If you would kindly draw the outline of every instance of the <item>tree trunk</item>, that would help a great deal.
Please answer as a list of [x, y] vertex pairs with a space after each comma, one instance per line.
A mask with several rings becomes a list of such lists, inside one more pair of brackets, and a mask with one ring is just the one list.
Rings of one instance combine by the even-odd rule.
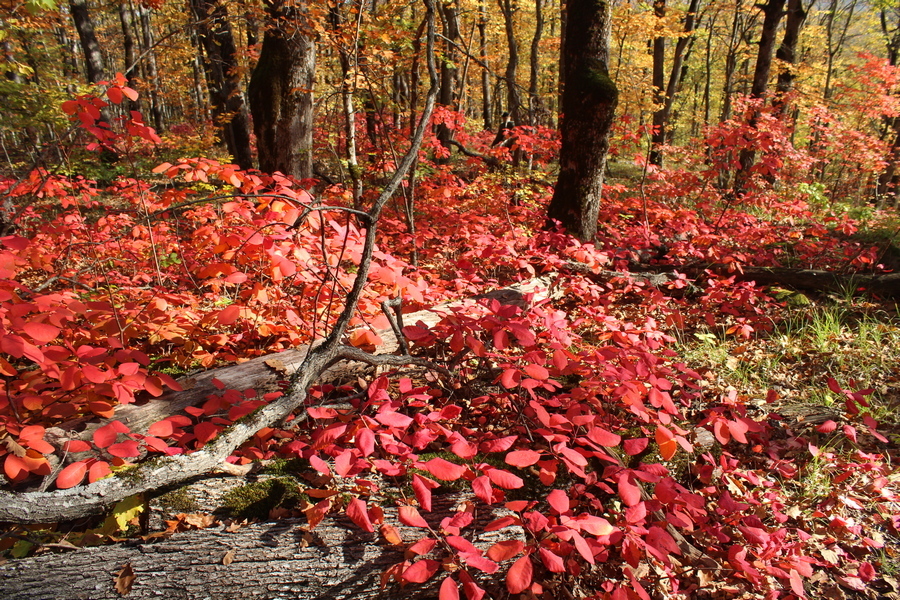
[[[455, 1], [446, 3], [440, 2], [438, 5], [443, 27], [445, 42], [445, 49], [440, 70], [440, 94], [437, 102], [451, 110], [457, 110], [457, 80], [458, 70], [455, 63], [457, 58], [456, 43], [460, 37], [458, 15], [458, 10]], [[442, 123], [437, 128], [437, 137], [441, 144], [447, 150], [447, 157], [440, 159], [439, 163], [448, 163], [451, 150], [451, 141], [455, 132]]]
[[[288, 519], [251, 524], [229, 531], [221, 525], [147, 541], [135, 540], [99, 547], [71, 550], [63, 554], [49, 553], [0, 564], [0, 596], [20, 600], [119, 600], [124, 596], [115, 589], [116, 577], [127, 564], [135, 576], [127, 596], [129, 600], [164, 598], [170, 600], [242, 598], [240, 599], [347, 600], [435, 598], [443, 577], [438, 575], [425, 584], [381, 587], [381, 575], [388, 567], [404, 561], [404, 546], [390, 546], [376, 533], [366, 533], [341, 514], [325, 520], [311, 531], [305, 519]], [[482, 552], [498, 541], [525, 538], [521, 526], [483, 533], [483, 528], [494, 519], [511, 514], [506, 510], [479, 504], [471, 531], [479, 532], [468, 537]], [[437, 529], [443, 519], [455, 516], [459, 495], [435, 495], [433, 511], [421, 513], [424, 519]], [[385, 506], [385, 522], [394, 526], [403, 541], [410, 544], [427, 535], [427, 530], [400, 525], [395, 507]]]
[[608, 146], [608, 136], [618, 98], [618, 91], [608, 72], [610, 22], [611, 4], [606, 0], [567, 0], [566, 43], [564, 49], [565, 62], [563, 102], [562, 145], [560, 156], [560, 170], [554, 194], [548, 209], [548, 219], [558, 221], [573, 235], [584, 241], [592, 240], [595, 236]]
[[787, 94], [792, 90], [795, 77], [794, 66], [796, 59], [796, 50], [799, 39], [799, 33], [808, 13], [803, 5], [803, 0], [788, 0], [786, 24], [782, 41], [776, 53], [776, 57], [780, 63], [781, 69], [778, 75], [775, 96], [772, 101], [777, 115], [785, 115], [787, 108]]
[[197, 20], [197, 34], [206, 56], [205, 70], [215, 124], [220, 128], [220, 136], [236, 163], [243, 169], [253, 169], [253, 160], [250, 145], [249, 127], [247, 111], [241, 94], [237, 52], [225, 5], [220, 0], [191, 0], [191, 7]]
[[163, 132], [165, 125], [164, 116], [164, 110], [159, 92], [161, 84], [158, 72], [154, 39], [149, 8], [139, 8], [142, 32], [143, 52], [147, 54], [146, 71], [150, 91], [151, 109], [152, 118], [157, 132]]
[[507, 92], [507, 111], [511, 115], [513, 122], [517, 125], [522, 123], [521, 114], [521, 100], [517, 83], [517, 73], [519, 58], [517, 41], [515, 35], [514, 14], [517, 9], [514, 0], [498, 0], [504, 19], [504, 23], [508, 46], [508, 60], [505, 73]]
[[490, 79], [490, 74], [488, 58], [488, 40], [486, 32], [487, 22], [487, 12], [485, 4], [485, 0], [480, 0], [479, 7], [479, 12], [478, 27], [480, 43], [480, 57], [482, 65], [481, 77], [482, 89], [482, 111], [484, 130], [493, 131], [493, 112], [492, 91]]
[[265, 34], [260, 56], [251, 78], [248, 93], [257, 141], [260, 170], [268, 173], [279, 172], [299, 179], [312, 177], [313, 121], [313, 88], [315, 72], [315, 42], [303, 33], [300, 20], [305, 20], [306, 5], [302, 3], [290, 4], [281, 0], [271, 0], [267, 6], [270, 22]]
[[[663, 156], [660, 148], [665, 142], [665, 117], [664, 112], [665, 96], [664, 79], [665, 57], [665, 37], [657, 36], [653, 39], [652, 48], [652, 76], [653, 100], [656, 108], [653, 114], [652, 121], [651, 148], [649, 156], [650, 163], [657, 166], [662, 166]], [[653, 4], [654, 14], [658, 21], [659, 27], [663, 27], [661, 21], [665, 17], [666, 9], [666, 0], [654, 0]]]
[[[778, 27], [784, 12], [785, 0], [767, 0], [766, 4], [760, 6], [764, 17], [757, 58], [750, 93], [751, 99], [762, 99], [766, 93], [774, 52]], [[750, 172], [755, 161], [755, 148], [742, 149], [739, 157], [740, 167], [735, 179], [735, 193], [739, 195], [745, 193], [749, 185]], [[758, 108], [753, 108], [748, 120], [749, 126], [755, 129], [758, 117]]]
[[[333, 31], [343, 78], [341, 86], [342, 107], [344, 116], [345, 151], [351, 183], [351, 188], [353, 207], [358, 210], [362, 209], [362, 184], [361, 171], [358, 160], [356, 126], [356, 111], [354, 102], [358, 65], [356, 58], [358, 40], [353, 35], [353, 43], [354, 47], [352, 53], [347, 47], [341, 31], [343, 20], [341, 3], [337, 3], [329, 8], [329, 15]], [[363, 6], [359, 6], [360, 14]]]
[[530, 64], [529, 91], [529, 121], [532, 126], [536, 126], [540, 124], [543, 106], [539, 93], [539, 72], [540, 44], [542, 36], [544, 23], [543, 10], [543, 0], [535, 0], [535, 30], [531, 45]]
[[89, 82], [96, 83], [106, 78], [104, 60], [88, 9], [86, 0], [70, 0], [70, 9], [73, 21], [78, 32], [85, 60], [86, 75]]

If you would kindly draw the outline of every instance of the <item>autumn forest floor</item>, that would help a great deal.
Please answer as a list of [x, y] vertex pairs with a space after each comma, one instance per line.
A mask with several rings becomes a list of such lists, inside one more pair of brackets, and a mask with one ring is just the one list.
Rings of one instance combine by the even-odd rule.
[[[843, 292], [758, 286], [738, 276], [744, 267], [791, 267], [854, 274], [900, 269], [897, 214], [792, 199], [770, 207], [733, 205], [702, 191], [675, 197], [663, 182], [613, 177], [601, 213], [601, 231], [594, 246], [542, 228], [551, 175], [468, 167], [463, 174], [432, 166], [418, 184], [413, 238], [399, 198], [384, 216], [376, 265], [351, 343], [375, 347], [386, 324], [376, 303], [399, 292], [409, 312], [540, 277], [551, 283], [544, 297], [517, 308], [470, 300], [431, 328], [405, 322], [414, 352], [454, 373], [382, 371], [373, 379], [320, 388], [318, 401], [346, 397], [360, 416], [379, 394], [404, 399], [390, 415], [430, 413], [441, 426], [321, 412], [312, 427], [273, 429], [236, 453], [235, 463], [299, 458], [314, 464], [296, 477], [297, 490], [280, 490], [266, 517], [353, 510], [337, 480], [395, 472], [382, 463], [405, 442], [419, 454], [407, 454], [403, 473], [462, 482], [483, 502], [525, 499], [552, 524], [528, 543], [536, 559], [534, 579], [551, 598], [563, 587], [585, 595], [615, 594], [620, 585], [659, 598], [900, 598], [900, 318], [896, 298], [874, 296], [850, 285]], [[197, 164], [210, 175], [171, 187], [122, 182], [107, 190], [67, 182], [56, 197], [90, 196], [101, 203], [58, 212], [49, 228], [37, 202], [16, 235], [30, 242], [6, 244], [22, 260], [5, 275], [33, 288], [47, 289], [87, 304], [112, 299], [118, 316], [134, 325], [127, 339], [162, 371], [176, 375], [293, 347], [322, 332], [352, 273], [360, 235], [351, 219], [315, 222], [288, 247], [291, 230], [259, 223], [289, 220], [290, 202], [252, 200], [186, 208], [149, 236], [129, 207], [150, 207], [152, 213], [228, 187], [234, 174]], [[165, 448], [196, 449], [242, 413], [234, 398], [151, 430]], [[123, 531], [84, 536], [63, 525], [45, 530], [7, 528], [0, 549], [8, 559], [51, 550], [46, 544], [123, 537]], [[57, 425], [77, 415], [112, 418], [95, 396], [73, 400], [63, 384], [71, 408], [57, 412], [33, 403], [14, 416], [19, 425]], [[99, 346], [113, 325], [86, 309], [71, 335]], [[620, 532], [585, 526], [578, 538], [559, 532], [569, 515], [600, 515]], [[165, 525], [171, 531], [212, 526], [222, 517], [199, 517], [186, 510]], [[710, 560], [699, 566], [685, 559], [685, 547], [666, 532], [677, 529]], [[132, 455], [93, 438], [113, 471]], [[28, 370], [28, 353], [0, 367], [9, 382]], [[519, 588], [521, 567], [506, 584], [485, 585], [497, 598]], [[359, 443], [358, 422], [382, 435], [371, 449]], [[11, 490], [38, 485], [25, 469], [13, 472]], [[56, 337], [31, 328], [27, 338], [42, 348]], [[430, 456], [466, 468], [458, 474], [453, 467], [423, 466]], [[419, 486], [404, 499], [422, 507], [427, 495]], [[573, 489], [568, 507], [559, 506], [555, 488]], [[385, 496], [353, 489], [370, 505]], [[342, 203], [340, 190], [329, 190], [326, 203]], [[90, 251], [80, 248], [72, 233], [95, 244]], [[90, 470], [98, 459], [73, 452]], [[10, 416], [6, 431], [24, 438]], [[321, 272], [338, 272], [329, 289]], [[220, 417], [212, 429], [202, 426], [204, 417]], [[324, 260], [314, 261], [316, 250], [328, 246]], [[489, 555], [500, 563], [511, 558], [497, 551]], [[134, 265], [119, 263], [124, 247]], [[86, 370], [83, 383], [100, 378]], [[336, 498], [323, 510], [320, 499]]]

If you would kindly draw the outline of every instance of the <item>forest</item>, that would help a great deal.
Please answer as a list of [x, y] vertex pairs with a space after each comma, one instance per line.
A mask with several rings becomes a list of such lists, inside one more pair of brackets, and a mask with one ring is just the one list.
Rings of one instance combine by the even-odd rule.
[[437, 598], [441, 600], [900, 599], [900, 46], [900, 4], [893, 0], [322, 0], [4, 0], [0, 16], [0, 598]]

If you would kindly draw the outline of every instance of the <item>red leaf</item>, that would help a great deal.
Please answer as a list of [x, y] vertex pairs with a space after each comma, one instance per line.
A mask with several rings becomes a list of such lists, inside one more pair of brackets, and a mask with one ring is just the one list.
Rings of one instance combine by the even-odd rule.
[[64, 451], [71, 453], [85, 452], [91, 450], [91, 446], [88, 442], [80, 440], [68, 440], [64, 445]]
[[428, 554], [437, 546], [437, 540], [427, 537], [426, 537], [419, 540], [407, 549], [407, 552], [414, 556]]
[[461, 466], [438, 457], [436, 457], [418, 466], [424, 468], [437, 478], [449, 481], [454, 481], [460, 478], [466, 471], [466, 467]]
[[587, 437], [601, 446], [610, 447], [616, 447], [621, 441], [621, 436], [612, 433], [600, 427], [592, 427], [590, 431], [588, 432]]
[[486, 471], [486, 474], [494, 484], [506, 489], [517, 489], [524, 486], [524, 481], [516, 475], [504, 470], [491, 468]]
[[408, 568], [403, 574], [403, 579], [409, 582], [416, 583], [423, 583], [433, 576], [437, 571], [440, 566], [440, 562], [428, 559], [424, 559], [418, 561]]
[[77, 461], [62, 469], [56, 479], [56, 486], [60, 489], [67, 489], [80, 484], [84, 478], [87, 471], [86, 461]]
[[175, 427], [172, 421], [168, 419], [164, 419], [153, 424], [148, 429], [148, 435], [164, 438], [172, 435], [175, 431]]
[[428, 512], [432, 511], [432, 501], [431, 490], [440, 486], [437, 483], [414, 472], [412, 480], [413, 489], [417, 500], [424, 510]]
[[88, 480], [91, 484], [112, 474], [109, 463], [105, 461], [97, 461], [91, 465], [88, 471]]
[[416, 508], [411, 506], [401, 506], [398, 511], [398, 515], [400, 522], [406, 525], [416, 527], [428, 528], [428, 524], [421, 516]]
[[585, 515], [578, 518], [577, 522], [581, 530], [596, 536], [603, 536], [611, 534], [615, 529], [605, 518], [589, 515]]
[[365, 502], [364, 502], [358, 498], [353, 498], [348, 504], [346, 511], [347, 516], [358, 526], [368, 532], [374, 532], [374, 528], [368, 516]]
[[99, 448], [105, 448], [111, 445], [116, 439], [119, 432], [113, 424], [119, 421], [115, 421], [97, 429], [94, 433], [93, 438], [94, 444]]
[[619, 475], [618, 482], [618, 491], [620, 496], [627, 506], [634, 506], [641, 501], [641, 495], [640, 488], [634, 483], [632, 474], [628, 471], [624, 471]]
[[375, 444], [375, 436], [371, 429], [363, 428], [357, 432], [355, 442], [357, 448], [361, 453], [363, 457], [367, 457], [374, 452]]
[[520, 553], [524, 548], [524, 543], [520, 540], [507, 540], [496, 543], [488, 549], [486, 553], [489, 558], [497, 562], [501, 562], [507, 560]]
[[505, 459], [506, 463], [512, 466], [523, 468], [528, 467], [538, 462], [543, 454], [532, 450], [520, 450], [508, 453]]
[[517, 560], [510, 568], [506, 577], [506, 584], [508, 591], [512, 594], [519, 594], [525, 591], [531, 585], [533, 573], [533, 567], [530, 556], [526, 555]]
[[127, 440], [120, 443], [110, 445], [107, 449], [110, 455], [122, 458], [128, 458], [140, 456], [140, 452], [138, 442], [134, 440]]
[[218, 313], [218, 320], [220, 325], [229, 325], [234, 323], [238, 318], [240, 314], [240, 306], [231, 304]]
[[640, 453], [647, 448], [649, 442], [648, 438], [637, 438], [635, 439], [631, 439], [625, 440], [623, 446], [626, 453], [631, 456], [634, 456]]
[[549, 374], [548, 370], [544, 367], [536, 364], [529, 364], [524, 367], [524, 370], [527, 375], [532, 378], [540, 381], [544, 381], [549, 378]]
[[510, 368], [505, 370], [499, 379], [500, 382], [505, 388], [510, 389], [516, 387], [521, 379], [521, 373], [516, 369]]
[[85, 378], [92, 383], [101, 384], [106, 382], [110, 377], [111, 373], [108, 371], [104, 371], [90, 364], [82, 365], [82, 372]]
[[490, 480], [487, 476], [482, 475], [474, 479], [472, 483], [472, 489], [477, 498], [478, 498], [487, 504], [492, 504], [494, 500], [493, 497], [493, 491]]
[[478, 553], [465, 553], [464, 556], [466, 563], [470, 566], [488, 574], [492, 574], [499, 570], [499, 566], [494, 562], [482, 556]]
[[539, 550], [539, 554], [544, 565], [550, 572], [561, 573], [565, 572], [565, 567], [562, 558], [553, 552], [545, 548], [541, 547]]
[[561, 490], [558, 489], [551, 491], [547, 498], [550, 505], [557, 514], [563, 514], [569, 510], [569, 499], [566, 493]]
[[664, 460], [669, 460], [674, 456], [678, 445], [674, 438], [674, 434], [666, 428], [660, 425], [657, 428], [655, 436], [657, 443], [659, 447], [659, 451]]
[[380, 423], [389, 427], [393, 427], [403, 429], [413, 422], [413, 419], [407, 416], [397, 412], [387, 411], [376, 415], [375, 419]]
[[36, 342], [40, 344], [47, 344], [59, 336], [61, 329], [47, 323], [29, 322], [23, 325], [22, 329], [26, 333]]
[[194, 434], [200, 443], [204, 444], [216, 437], [221, 428], [210, 422], [200, 422], [194, 428]]
[[122, 89], [113, 86], [107, 89], [106, 94], [109, 99], [113, 104], [117, 105], [121, 103], [123, 99]]
[[483, 453], [502, 452], [509, 449], [519, 437], [515, 435], [512, 435], [501, 438], [484, 442], [482, 443], [481, 447]]
[[458, 586], [452, 576], [449, 576], [445, 578], [440, 587], [439, 600], [459, 600], [459, 593]]

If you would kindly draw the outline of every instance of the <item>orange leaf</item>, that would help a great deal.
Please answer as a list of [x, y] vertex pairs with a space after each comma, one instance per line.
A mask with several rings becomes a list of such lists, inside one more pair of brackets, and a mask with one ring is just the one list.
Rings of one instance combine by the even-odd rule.
[[85, 461], [77, 461], [62, 469], [56, 479], [56, 484], [59, 489], [68, 489], [81, 483], [87, 471], [87, 467]]

